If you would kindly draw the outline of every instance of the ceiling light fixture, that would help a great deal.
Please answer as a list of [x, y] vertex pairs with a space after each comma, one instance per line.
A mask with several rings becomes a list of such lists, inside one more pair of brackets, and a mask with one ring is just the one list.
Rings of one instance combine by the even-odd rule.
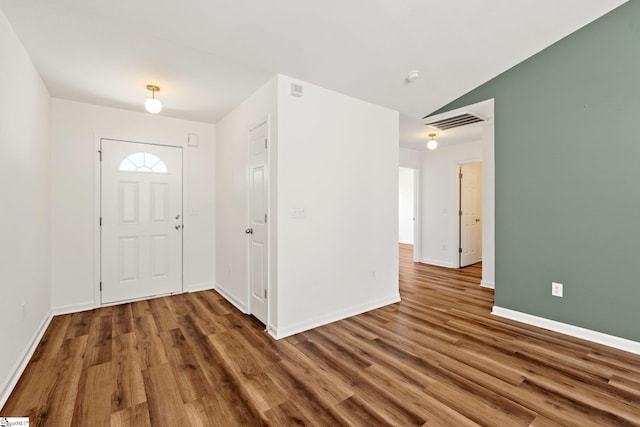
[[155, 96], [155, 92], [160, 90], [159, 86], [153, 85], [146, 85], [146, 89], [152, 91], [152, 97], [147, 99], [144, 104], [147, 111], [153, 114], [158, 114], [162, 109], [162, 105], [160, 101]]
[[431, 138], [427, 143], [427, 148], [431, 150], [435, 150], [437, 148], [438, 144], [438, 143], [434, 138], [436, 135], [436, 133], [430, 133], [427, 135]]

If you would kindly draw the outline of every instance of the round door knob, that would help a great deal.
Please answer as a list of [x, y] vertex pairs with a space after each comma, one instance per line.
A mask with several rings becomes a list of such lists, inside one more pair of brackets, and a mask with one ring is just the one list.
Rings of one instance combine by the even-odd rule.
[[247, 228], [245, 231], [246, 234], [253, 234], [253, 229], [251, 228]]

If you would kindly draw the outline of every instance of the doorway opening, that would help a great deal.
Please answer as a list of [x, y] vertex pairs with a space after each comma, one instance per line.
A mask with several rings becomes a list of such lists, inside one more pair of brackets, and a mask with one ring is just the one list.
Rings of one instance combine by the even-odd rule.
[[458, 165], [457, 181], [458, 195], [458, 267], [462, 268], [482, 261], [482, 162], [473, 162], [475, 163], [461, 164]]
[[[477, 153], [453, 160], [447, 165], [444, 173], [453, 175], [456, 171], [455, 165], [481, 161], [482, 165], [481, 176], [482, 202], [480, 222], [481, 236], [482, 276], [480, 285], [489, 288], [495, 288], [495, 139], [495, 124], [494, 99], [490, 99], [474, 104], [423, 118], [423, 124], [428, 125], [467, 114], [482, 118], [482, 122], [473, 125], [460, 127], [455, 130], [471, 129], [474, 125], [480, 132], [480, 147]], [[424, 242], [421, 255], [423, 262], [453, 268], [460, 267], [459, 242], [459, 212], [451, 212], [456, 209], [455, 187], [448, 194], [452, 197], [441, 203], [429, 199], [428, 194], [441, 194], [442, 187], [439, 183], [454, 187], [457, 181], [452, 177], [445, 180], [438, 179], [436, 172], [440, 171], [439, 167], [428, 161], [429, 157], [424, 157], [422, 173], [424, 186], [423, 215], [419, 219], [424, 234], [421, 238]], [[439, 139], [444, 140], [448, 132], [454, 129], [449, 128], [438, 135]], [[444, 156], [444, 150], [440, 153]]]
[[411, 246], [414, 262], [419, 262], [419, 221], [416, 220], [419, 216], [419, 169], [404, 167], [399, 167], [399, 189], [398, 193], [399, 197], [398, 210], [398, 242], [406, 247]]

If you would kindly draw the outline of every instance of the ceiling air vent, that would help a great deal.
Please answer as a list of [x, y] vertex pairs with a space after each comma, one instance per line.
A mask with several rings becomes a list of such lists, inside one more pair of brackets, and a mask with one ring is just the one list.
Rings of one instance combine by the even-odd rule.
[[[463, 114], [448, 118], [430, 122], [426, 120], [425, 124], [432, 127], [436, 128], [440, 130], [446, 130], [463, 126], [484, 121], [485, 120], [473, 114], [465, 113]], [[428, 120], [428, 116], [422, 119], [426, 119]]]

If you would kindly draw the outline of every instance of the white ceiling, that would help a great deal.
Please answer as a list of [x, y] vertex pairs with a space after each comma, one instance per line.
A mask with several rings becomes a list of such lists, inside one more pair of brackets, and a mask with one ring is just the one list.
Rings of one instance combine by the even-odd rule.
[[[621, 4], [626, 0], [347, 0], [189, 0], [173, 1], [139, 0], [0, 0], [0, 6], [10, 21], [54, 97], [140, 111], [147, 94], [145, 84], [159, 84], [166, 115], [214, 123], [278, 72], [396, 110], [412, 118], [422, 117], [502, 72]], [[421, 69], [421, 77], [411, 85], [403, 78], [412, 69]]]

